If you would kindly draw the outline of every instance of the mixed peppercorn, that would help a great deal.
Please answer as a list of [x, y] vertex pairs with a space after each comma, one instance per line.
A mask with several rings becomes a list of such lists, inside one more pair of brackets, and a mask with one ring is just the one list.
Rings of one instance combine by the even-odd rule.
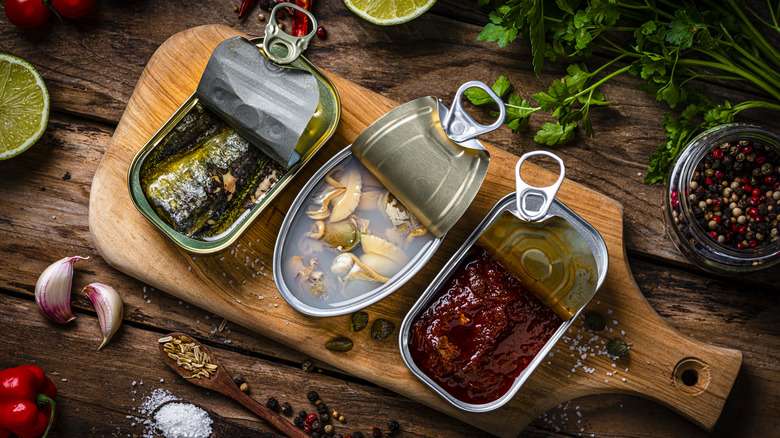
[[[307, 394], [307, 398], [311, 403], [315, 405], [316, 413], [309, 413], [304, 410], [299, 411], [298, 415], [292, 420], [295, 425], [314, 438], [364, 438], [364, 433], [357, 431], [345, 436], [335, 433], [334, 425], [330, 424], [331, 419], [336, 420], [343, 424], [347, 419], [335, 409], [329, 409], [325, 403], [321, 400], [317, 391], [312, 390]], [[384, 432], [378, 427], [373, 427], [371, 435], [375, 437], [391, 437], [396, 431], [400, 430], [400, 424], [396, 421], [390, 421], [387, 427], [388, 431]], [[267, 405], [269, 408], [278, 407], [278, 403], [272, 396]], [[286, 414], [285, 405], [290, 406], [286, 402], [282, 407], [282, 412]], [[288, 412], [292, 412], [291, 406]]]
[[[778, 223], [776, 206], [780, 198], [780, 155], [770, 146], [757, 141], [741, 140], [722, 144], [706, 154], [694, 170], [687, 194], [687, 202], [696, 224], [713, 241], [735, 250], [752, 250], [770, 245], [778, 240]], [[682, 193], [671, 191], [669, 195], [674, 220], [679, 226], [686, 239], [694, 239], [684, 216], [680, 210]]]

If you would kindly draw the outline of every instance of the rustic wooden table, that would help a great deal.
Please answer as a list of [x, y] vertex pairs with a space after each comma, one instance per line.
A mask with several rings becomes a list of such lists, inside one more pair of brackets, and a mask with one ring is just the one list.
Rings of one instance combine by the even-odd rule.
[[[142, 70], [155, 49], [174, 33], [203, 24], [224, 24], [250, 35], [263, 35], [264, 24], [253, 15], [238, 24], [232, 2], [101, 1], [87, 18], [27, 31], [16, 29], [3, 17], [0, 21], [0, 50], [28, 59], [43, 74], [53, 104], [48, 129], [38, 144], [20, 156], [0, 163], [0, 360], [0, 369], [28, 363], [42, 366], [57, 384], [61, 409], [55, 437], [142, 436], [144, 428], [135, 417], [145, 397], [158, 388], [199, 403], [228, 418], [263, 429], [270, 428], [231, 400], [185, 383], [166, 368], [149, 340], [171, 331], [189, 332], [210, 344], [224, 366], [246, 377], [253, 396], [264, 403], [269, 395], [311, 411], [305, 393], [314, 388], [330, 404], [348, 415], [348, 426], [336, 428], [339, 433], [382, 427], [392, 418], [402, 423], [402, 436], [483, 436], [484, 432], [321, 362], [314, 373], [307, 374], [299, 370], [308, 353], [294, 350], [228, 322], [222, 331], [216, 330], [223, 319], [112, 269], [95, 249], [88, 227], [88, 205], [92, 179]], [[609, 82], [603, 93], [616, 103], [592, 113], [596, 138], [579, 137], [571, 144], [555, 150], [567, 162], [567, 176], [624, 204], [624, 235], [630, 265], [638, 285], [651, 305], [669, 324], [696, 340], [743, 351], [744, 362], [713, 435], [720, 436], [777, 436], [780, 425], [780, 331], [776, 322], [780, 307], [775, 271], [741, 278], [720, 278], [695, 268], [679, 254], [664, 232], [661, 211], [662, 186], [642, 184], [647, 158], [662, 139], [660, 122], [664, 107], [637, 89], [631, 77]], [[565, 66], [548, 63], [540, 79], [532, 74], [527, 46], [520, 40], [503, 49], [475, 40], [488, 15], [472, 1], [441, 0], [425, 15], [403, 26], [378, 27], [358, 19], [337, 0], [316, 3], [314, 13], [329, 32], [327, 40], [315, 39], [306, 55], [314, 64], [399, 102], [433, 94], [449, 102], [460, 84], [474, 78], [491, 84], [501, 73], [509, 77], [518, 93], [527, 97], [563, 74]], [[705, 432], [675, 413], [649, 401], [625, 395], [607, 394], [575, 399], [549, 411], [526, 428], [523, 436], [707, 436]], [[64, 327], [48, 322], [36, 308], [33, 296], [36, 279], [49, 263], [69, 255], [90, 256], [90, 262], [77, 264], [73, 300], [77, 320]], [[80, 287], [94, 281], [112, 284], [125, 302], [125, 322], [108, 348], [97, 352], [100, 337], [96, 315]], [[504, 127], [484, 139], [516, 155], [540, 148], [527, 133], [515, 135]], [[740, 90], [711, 86], [713, 94], [736, 101], [751, 97]], [[756, 122], [771, 124], [773, 119], [753, 113]], [[532, 126], [543, 123], [542, 118], [532, 118]]]

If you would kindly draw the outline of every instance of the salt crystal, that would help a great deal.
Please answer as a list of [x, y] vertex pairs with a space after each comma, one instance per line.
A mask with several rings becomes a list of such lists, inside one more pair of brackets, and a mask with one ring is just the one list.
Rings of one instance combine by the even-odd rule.
[[69, 380], [66, 378], [62, 378], [62, 382], [66, 382]]
[[265, 298], [261, 295], [259, 296], [258, 297], [259, 300], [263, 300]]
[[192, 404], [178, 403], [168, 403], [160, 408], [156, 413], [154, 418], [155, 422], [154, 426], [167, 438], [207, 438], [211, 436], [212, 432], [212, 419], [206, 411]]

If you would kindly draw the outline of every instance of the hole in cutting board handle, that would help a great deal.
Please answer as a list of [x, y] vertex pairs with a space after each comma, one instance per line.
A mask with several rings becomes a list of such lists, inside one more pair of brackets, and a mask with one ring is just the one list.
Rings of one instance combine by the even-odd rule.
[[710, 366], [696, 358], [689, 357], [679, 361], [675, 367], [672, 376], [672, 383], [682, 392], [693, 395], [699, 394], [706, 390], [710, 382]]

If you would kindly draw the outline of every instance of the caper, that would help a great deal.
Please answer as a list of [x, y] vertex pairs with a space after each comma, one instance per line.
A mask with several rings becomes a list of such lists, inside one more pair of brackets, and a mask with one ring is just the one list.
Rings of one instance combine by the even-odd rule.
[[346, 352], [351, 350], [354, 346], [353, 342], [348, 338], [344, 337], [340, 337], [329, 341], [325, 343], [325, 348], [332, 351], [342, 352]]
[[624, 341], [623, 339], [619, 338], [613, 338], [609, 340], [607, 346], [607, 350], [610, 355], [618, 357], [623, 357], [627, 355], [631, 346]]
[[606, 322], [604, 316], [598, 312], [594, 311], [590, 311], [585, 316], [585, 326], [590, 330], [597, 332], [604, 329], [606, 325]]
[[368, 322], [369, 316], [366, 312], [362, 311], [358, 311], [352, 315], [350, 329], [353, 332], [360, 332], [366, 327]]
[[371, 329], [371, 337], [375, 340], [380, 341], [386, 338], [393, 332], [395, 327], [391, 321], [381, 318], [377, 318], [373, 323]]

